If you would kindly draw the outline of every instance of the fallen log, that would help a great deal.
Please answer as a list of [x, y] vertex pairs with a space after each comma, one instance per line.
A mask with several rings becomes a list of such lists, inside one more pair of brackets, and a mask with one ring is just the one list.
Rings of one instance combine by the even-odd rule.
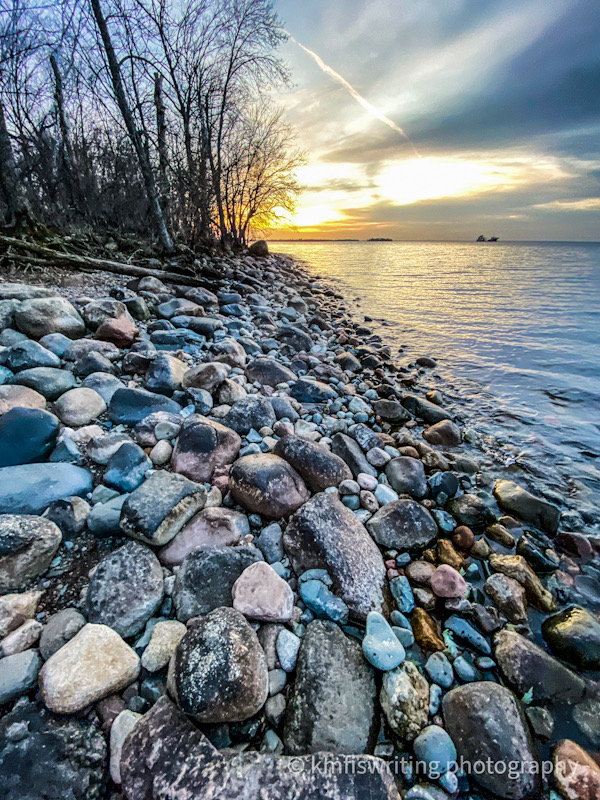
[[56, 251], [38, 244], [6, 236], [0, 234], [0, 243], [6, 246], [28, 251], [38, 256], [22, 256], [5, 251], [0, 255], [20, 261], [26, 260], [33, 265], [46, 267], [59, 266], [86, 271], [103, 271], [121, 275], [136, 277], [153, 277], [165, 282], [193, 286], [203, 286], [207, 282], [197, 277], [166, 271], [152, 269], [114, 261]]

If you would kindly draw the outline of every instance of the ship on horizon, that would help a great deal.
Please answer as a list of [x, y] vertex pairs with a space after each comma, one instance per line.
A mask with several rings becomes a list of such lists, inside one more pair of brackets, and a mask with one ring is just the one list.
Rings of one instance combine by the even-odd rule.
[[488, 239], [485, 238], [485, 236], [481, 235], [477, 238], [476, 242], [497, 242], [499, 237], [493, 236]]

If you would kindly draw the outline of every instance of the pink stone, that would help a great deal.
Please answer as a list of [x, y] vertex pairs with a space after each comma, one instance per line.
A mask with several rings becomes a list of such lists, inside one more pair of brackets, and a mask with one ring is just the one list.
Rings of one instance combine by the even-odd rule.
[[248, 618], [269, 622], [286, 622], [290, 620], [293, 612], [294, 598], [293, 592], [285, 580], [280, 577], [270, 565], [265, 562], [256, 562], [247, 567], [233, 585], [232, 591], [233, 607]]
[[464, 597], [468, 589], [468, 585], [462, 576], [453, 567], [444, 564], [437, 568], [431, 578], [430, 584], [432, 589], [436, 596], [444, 598]]
[[182, 529], [160, 552], [159, 557], [162, 563], [172, 565], [181, 564], [184, 558], [195, 549], [206, 546], [228, 546], [238, 544], [244, 536], [250, 533], [250, 529], [247, 517], [243, 513], [220, 507], [208, 507], [196, 514]]

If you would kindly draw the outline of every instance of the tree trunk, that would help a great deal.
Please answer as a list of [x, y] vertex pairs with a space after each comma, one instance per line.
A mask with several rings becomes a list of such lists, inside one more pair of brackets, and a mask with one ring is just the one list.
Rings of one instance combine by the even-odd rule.
[[170, 237], [159, 200], [158, 193], [150, 160], [128, 104], [119, 65], [99, 0], [90, 0], [91, 5], [101, 37], [106, 55], [116, 100], [130, 139], [135, 150], [143, 180], [152, 218], [156, 233], [162, 246], [166, 253], [171, 254], [175, 252], [173, 243]]
[[167, 144], [166, 109], [163, 96], [162, 83], [162, 77], [159, 72], [154, 72], [154, 100], [156, 112], [157, 134], [161, 198], [164, 204], [166, 203], [168, 191], [168, 182], [167, 173], [168, 165]]
[[56, 109], [62, 142], [62, 159], [69, 198], [69, 203], [73, 206], [78, 206], [80, 199], [80, 193], [76, 184], [75, 172], [73, 166], [73, 154], [71, 146], [69, 130], [64, 109], [64, 101], [62, 77], [59, 70], [55, 55], [51, 53], [50, 61], [54, 76], [55, 82], [55, 90], [54, 94], [56, 105]]
[[23, 184], [19, 177], [6, 122], [2, 100], [0, 96], [0, 182], [6, 200], [8, 213], [7, 225], [18, 227], [24, 223], [29, 223], [33, 221], [31, 210]]

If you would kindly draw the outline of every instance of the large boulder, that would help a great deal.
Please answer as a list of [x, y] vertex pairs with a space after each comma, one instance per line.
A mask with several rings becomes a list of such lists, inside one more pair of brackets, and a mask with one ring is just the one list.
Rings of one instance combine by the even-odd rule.
[[182, 476], [162, 471], [156, 471], [128, 496], [123, 505], [120, 522], [122, 531], [133, 538], [155, 546], [161, 546], [172, 540], [181, 529], [196, 513], [202, 509], [206, 500], [206, 488]]
[[109, 418], [115, 423], [133, 426], [152, 413], [159, 411], [164, 411], [176, 414], [181, 411], [181, 406], [170, 398], [141, 389], [127, 388], [123, 387], [115, 391], [111, 398], [108, 409]]
[[173, 599], [178, 620], [185, 622], [196, 615], [205, 614], [221, 606], [231, 607], [233, 602], [232, 595], [233, 585], [247, 567], [262, 559], [260, 551], [251, 545], [239, 547], [205, 547], [192, 551], [184, 560], [176, 576], [173, 592]]
[[171, 464], [174, 471], [198, 482], [205, 482], [210, 481], [216, 468], [220, 468], [235, 461], [241, 445], [241, 438], [235, 431], [221, 424], [200, 416], [195, 415], [187, 419], [184, 424], [176, 444], [171, 460]]
[[[491, 769], [473, 770], [472, 777], [478, 784], [496, 796], [508, 800], [523, 800], [539, 796], [541, 785], [538, 758], [521, 705], [515, 696], [506, 688], [488, 681], [465, 684], [450, 691], [443, 699], [443, 713], [445, 726], [455, 745], [459, 757], [471, 763], [491, 763]], [[511, 770], [505, 768], [512, 763], [518, 764], [520, 768]]]
[[71, 303], [64, 298], [57, 296], [50, 298], [38, 298], [25, 300], [15, 309], [14, 318], [18, 330], [35, 339], [39, 339], [47, 334], [56, 333], [61, 333], [73, 339], [79, 338], [85, 334], [85, 323]]
[[49, 454], [55, 445], [58, 433], [58, 420], [51, 413], [38, 409], [14, 408], [0, 416], [0, 467], [6, 467], [40, 461]]
[[329, 487], [337, 486], [344, 480], [352, 479], [352, 472], [343, 459], [335, 455], [323, 446], [294, 435], [290, 435], [279, 439], [274, 449], [274, 453], [287, 461], [300, 475], [313, 492], [319, 492]]
[[247, 516], [237, 511], [221, 507], [207, 507], [194, 516], [171, 541], [161, 551], [159, 555], [161, 562], [168, 565], [179, 565], [189, 553], [200, 547], [213, 547], [237, 545], [243, 537], [250, 533], [250, 528]]
[[62, 540], [62, 534], [57, 525], [50, 521], [38, 516], [4, 514], [0, 516], [0, 593], [10, 592], [21, 588], [48, 568]]
[[335, 623], [316, 620], [310, 623], [302, 640], [298, 660], [295, 685], [286, 714], [284, 736], [286, 751], [294, 756], [324, 751], [335, 753], [358, 754], [371, 750], [375, 728], [375, 710], [376, 688], [374, 673], [363, 657], [360, 643], [346, 636]]
[[268, 674], [266, 657], [255, 632], [240, 613], [231, 608], [217, 608], [205, 616], [192, 621], [187, 632], [177, 647], [170, 665], [170, 686], [180, 708], [201, 722], [217, 723], [243, 721], [257, 713], [263, 707], [268, 695]]
[[93, 703], [126, 687], [138, 677], [141, 659], [135, 653], [111, 627], [88, 623], [73, 638], [46, 661], [40, 673], [40, 691], [46, 706], [56, 714], [68, 714], [83, 710]]
[[91, 491], [93, 484], [92, 474], [87, 470], [67, 463], [39, 463], [5, 467], [0, 470], [0, 514], [10, 513], [21, 514], [41, 514], [53, 501], [74, 495], [81, 496]]
[[555, 505], [536, 497], [517, 484], [508, 480], [502, 479], [495, 482], [493, 493], [499, 505], [507, 513], [515, 515], [526, 522], [541, 528], [552, 534], [557, 533], [560, 516], [560, 511]]
[[437, 526], [434, 519], [429, 511], [412, 499], [400, 499], [386, 504], [375, 513], [367, 522], [367, 528], [376, 543], [383, 547], [405, 551], [413, 551], [422, 550], [435, 540], [437, 533]]
[[326, 754], [327, 780], [314, 769], [314, 755], [290, 758], [250, 751], [239, 753], [217, 750], [197, 727], [186, 718], [167, 697], [162, 697], [137, 724], [123, 745], [121, 764], [122, 787], [126, 800], [138, 800], [142, 798], [185, 797], [218, 800], [233, 798], [237, 800], [254, 800], [263, 796], [275, 800], [399, 800], [400, 796], [387, 763], [371, 756], [354, 756]]
[[149, 548], [136, 542], [129, 542], [103, 558], [96, 568], [89, 585], [87, 596], [87, 615], [89, 622], [109, 626], [124, 638], [138, 634], [160, 606], [163, 596], [163, 578], [162, 569], [157, 558]]
[[381, 611], [384, 603], [383, 593], [385, 569], [380, 551], [356, 516], [334, 495], [320, 492], [302, 506], [290, 520], [284, 536], [284, 547], [290, 558], [297, 575], [309, 569], [326, 569], [332, 578], [334, 591], [344, 600], [351, 612], [360, 619], [364, 619], [371, 610]]
[[546, 618], [542, 624], [542, 633], [553, 653], [580, 668], [600, 670], [600, 623], [591, 613], [582, 607], [572, 606], [551, 617]]
[[233, 499], [242, 507], [271, 519], [276, 519], [289, 516], [308, 500], [308, 492], [302, 478], [288, 462], [273, 454], [252, 454], [239, 459], [233, 466], [230, 473], [229, 484]]

